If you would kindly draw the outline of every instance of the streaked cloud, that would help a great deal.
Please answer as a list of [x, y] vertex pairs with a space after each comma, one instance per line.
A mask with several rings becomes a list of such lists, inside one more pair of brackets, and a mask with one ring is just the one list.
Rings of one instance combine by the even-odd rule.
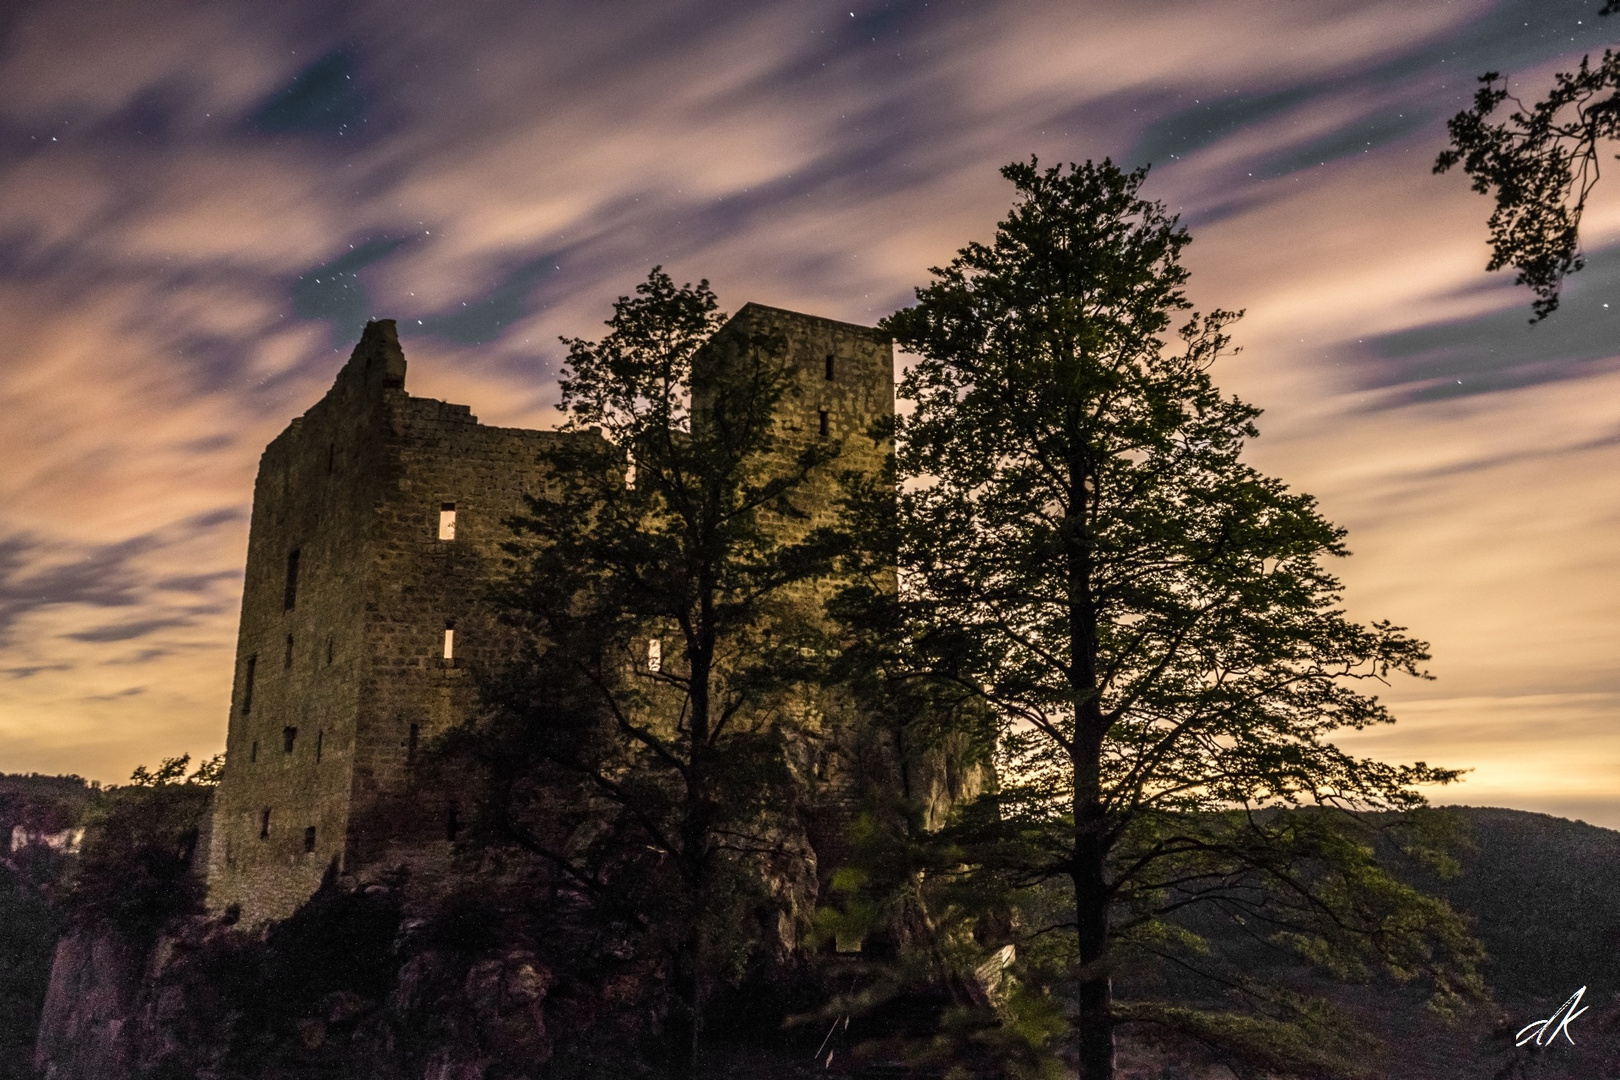
[[1010, 159], [1153, 161], [1149, 192], [1185, 215], [1196, 303], [1248, 309], [1221, 383], [1268, 409], [1254, 460], [1322, 500], [1358, 553], [1342, 567], [1357, 616], [1394, 618], [1435, 642], [1437, 683], [1392, 687], [1403, 724], [1362, 738], [1371, 752], [1473, 767], [1452, 797], [1542, 809], [1579, 804], [1590, 819], [1620, 825], [1620, 807], [1602, 796], [1620, 752], [1620, 693], [1609, 658], [1620, 624], [1620, 571], [1614, 560], [1620, 415], [1620, 192], [1593, 205], [1593, 257], [1556, 320], [1528, 328], [1527, 297], [1483, 274], [1485, 205], [1460, 178], [1429, 175], [1445, 117], [1463, 105], [1483, 69], [1521, 72], [1527, 86], [1616, 33], [1587, 0], [1126, 4], [896, 0], [853, 5], [686, 2], [284, 5], [33, 1], [0, 14], [0, 491], [0, 770], [65, 770], [118, 781], [137, 763], [222, 745], [252, 477], [263, 444], [322, 394], [368, 316], [398, 318], [414, 392], [469, 403], [487, 423], [551, 424], [560, 335], [595, 334], [611, 303], [660, 262], [682, 279], [711, 278], [730, 309], [752, 300], [872, 323], [969, 239], [988, 237], [1010, 196], [995, 170]]

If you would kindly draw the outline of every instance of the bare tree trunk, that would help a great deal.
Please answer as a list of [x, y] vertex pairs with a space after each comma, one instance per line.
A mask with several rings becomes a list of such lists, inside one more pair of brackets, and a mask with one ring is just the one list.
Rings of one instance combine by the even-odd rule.
[[1074, 841], [1071, 872], [1074, 890], [1079, 958], [1077, 1048], [1081, 1080], [1113, 1080], [1115, 1050], [1112, 1009], [1112, 991], [1108, 957], [1111, 897], [1107, 877], [1108, 842], [1101, 787], [1104, 717], [1094, 694], [1076, 709], [1074, 756]]
[[1077, 804], [1073, 878], [1081, 972], [1078, 982], [1078, 1027], [1076, 1042], [1081, 1080], [1113, 1080], [1115, 1051], [1111, 977], [1107, 965], [1109, 902], [1100, 806], [1095, 802], [1086, 807]]
[[689, 1075], [695, 1080], [703, 1075], [702, 1053], [704, 1020], [703, 975], [704, 934], [702, 929], [703, 921], [700, 915], [696, 923], [694, 937], [693, 962], [691, 966], [690, 1003], [690, 1041], [687, 1067]]
[[675, 1073], [689, 1080], [697, 1080], [703, 1073], [702, 1059], [704, 1006], [703, 995], [702, 933], [695, 920], [677, 954], [671, 983], [676, 1010], [668, 1032], [670, 1052]]
[[1093, 474], [1078, 446], [1067, 464], [1075, 483], [1070, 493], [1071, 511], [1064, 528], [1067, 556], [1070, 663], [1068, 677], [1073, 699], [1073, 741], [1072, 745], [1074, 842], [1070, 872], [1074, 887], [1080, 965], [1076, 1036], [1081, 1080], [1113, 1080], [1115, 1059], [1111, 981], [1107, 961], [1111, 898], [1107, 878], [1107, 823], [1103, 812], [1102, 750], [1108, 728], [1099, 697], [1098, 667], [1098, 610], [1092, 577], [1094, 568], [1088, 535], [1091, 507], [1087, 479]]
[[708, 886], [710, 882], [710, 844], [715, 808], [710, 788], [712, 720], [713, 630], [712, 585], [704, 578], [697, 640], [688, 653], [690, 680], [690, 729], [691, 747], [682, 830], [682, 846], [692, 903], [691, 922], [687, 936], [689, 1045], [687, 1049], [686, 1072], [693, 1080], [701, 1078], [704, 1018], [704, 979], [707, 961]]
[[681, 1048], [680, 1072], [693, 1080], [703, 1075], [702, 1053], [704, 1033], [704, 980], [707, 956], [708, 885], [709, 871], [706, 854], [709, 825], [706, 802], [696, 791], [689, 798], [683, 838], [686, 883], [691, 901], [690, 918], [675, 974], [678, 999], [686, 1014], [685, 1046]]

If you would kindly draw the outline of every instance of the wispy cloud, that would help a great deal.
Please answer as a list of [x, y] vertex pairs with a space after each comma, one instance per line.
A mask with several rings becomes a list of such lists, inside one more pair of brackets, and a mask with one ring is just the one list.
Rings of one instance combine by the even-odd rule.
[[[1499, 801], [1539, 799], [1560, 775], [1596, 792], [1620, 735], [1608, 656], [1620, 622], [1620, 575], [1609, 556], [1620, 502], [1607, 478], [1620, 471], [1620, 346], [1608, 327], [1620, 306], [1620, 201], [1593, 206], [1599, 243], [1557, 321], [1527, 328], [1525, 297], [1482, 274], [1485, 205], [1460, 178], [1428, 175], [1445, 116], [1466, 102], [1480, 70], [1544, 73], [1615, 32], [1587, 0], [1305, 5], [1249, 0], [1152, 4], [881, 0], [849, 6], [699, 0], [602, 6], [493, 0], [471, 10], [424, 2], [346, 5], [41, 0], [0, 14], [0, 490], [0, 765], [122, 778], [136, 762], [217, 748], [223, 737], [252, 476], [263, 444], [320, 396], [368, 316], [399, 318], [415, 392], [467, 402], [488, 422], [550, 424], [561, 334], [595, 334], [611, 303], [659, 262], [681, 278], [711, 277], [732, 310], [751, 299], [868, 323], [889, 312], [965, 241], [988, 237], [1010, 194], [995, 170], [1010, 159], [1152, 161], [1149, 189], [1194, 227], [1192, 298], [1247, 311], [1240, 355], [1216, 371], [1223, 384], [1268, 409], [1254, 460], [1321, 498], [1359, 553], [1344, 568], [1357, 614], [1393, 617], [1434, 639], [1444, 701], [1398, 687], [1428, 742], [1377, 746], [1464, 764], [1480, 714], [1504, 747], [1561, 723], [1540, 771], [1505, 772], [1483, 760], [1468, 783]], [[1584, 693], [1579, 734], [1550, 693]]]

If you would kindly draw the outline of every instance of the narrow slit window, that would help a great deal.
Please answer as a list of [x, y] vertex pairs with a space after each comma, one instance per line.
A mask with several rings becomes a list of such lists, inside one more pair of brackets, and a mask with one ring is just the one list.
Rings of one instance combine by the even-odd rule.
[[450, 541], [456, 539], [456, 522], [457, 512], [455, 503], [442, 503], [439, 514], [438, 539], [442, 541]]
[[828, 381], [833, 381], [835, 377], [835, 359], [833, 354], [828, 354], [825, 358], [825, 379]]
[[420, 729], [418, 724], [413, 723], [409, 726], [407, 744], [407, 764], [414, 764], [418, 749]]
[[648, 640], [647, 649], [647, 668], [649, 672], [659, 672], [661, 668], [661, 639], [653, 638]]
[[261, 811], [259, 836], [261, 840], [269, 838], [271, 815], [271, 809], [266, 808]]
[[286, 726], [283, 730], [284, 753], [289, 754], [293, 753], [298, 730], [296, 726]]
[[290, 634], [286, 636], [285, 646], [284, 669], [291, 669], [293, 663], [294, 643], [294, 636]]
[[259, 744], [257, 740], [252, 742], [250, 749], [250, 763], [256, 763]]
[[446, 837], [448, 841], [455, 842], [458, 838], [461, 826], [459, 818], [458, 808], [453, 804], [448, 807], [446, 815]]
[[332, 665], [334, 658], [334, 640], [332, 636], [329, 636], [326, 646], [326, 663], [328, 666]]
[[320, 763], [323, 753], [324, 735], [324, 731], [318, 729], [317, 736], [317, 740], [315, 758], [316, 763]]
[[335, 470], [335, 444], [329, 444], [327, 459], [327, 473], [332, 474]]
[[830, 431], [829, 414], [828, 410], [820, 410], [818, 415], [819, 429], [819, 435], [824, 437], [829, 435]]
[[242, 715], [246, 716], [250, 714], [252, 706], [257, 657], [255, 653], [247, 658], [244, 675], [244, 685], [242, 703]]
[[316, 846], [317, 829], [314, 825], [306, 827], [304, 831], [304, 851], [307, 853], [313, 853]]
[[284, 595], [284, 611], [291, 611], [295, 609], [296, 605], [300, 559], [300, 549], [294, 549], [288, 554]]
[[454, 622], [449, 622], [445, 625], [443, 640], [443, 660], [450, 661], [454, 659], [455, 627]]

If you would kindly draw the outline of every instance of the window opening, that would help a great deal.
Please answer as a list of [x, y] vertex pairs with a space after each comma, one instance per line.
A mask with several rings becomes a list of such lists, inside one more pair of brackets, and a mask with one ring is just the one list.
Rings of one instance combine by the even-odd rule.
[[819, 410], [819, 435], [824, 437], [829, 435], [829, 414], [827, 410]]
[[327, 473], [332, 474], [335, 470], [335, 444], [329, 444], [327, 459]]
[[309, 853], [314, 852], [316, 845], [317, 828], [314, 825], [306, 827], [304, 831], [304, 852]]
[[284, 751], [287, 755], [293, 753], [296, 738], [298, 731], [297, 727], [293, 726], [288, 726], [283, 728]]
[[455, 625], [453, 621], [446, 622], [443, 641], [443, 660], [450, 661], [454, 659]]
[[326, 646], [326, 663], [329, 667], [333, 663], [334, 657], [334, 640], [332, 636], [329, 636]]
[[456, 539], [456, 504], [452, 502], [442, 503], [439, 515], [438, 539], [442, 541], [448, 541]]
[[294, 643], [294, 637], [290, 633], [286, 638], [285, 646], [284, 669], [291, 669], [293, 661]]
[[835, 359], [833, 354], [827, 354], [825, 358], [825, 379], [828, 381], [833, 381], [835, 377]]
[[654, 638], [648, 640], [647, 649], [647, 668], [649, 672], [659, 672], [661, 668], [661, 639]]
[[415, 763], [418, 747], [420, 730], [418, 724], [413, 723], [409, 726], [407, 746], [407, 764]]
[[244, 676], [244, 684], [242, 710], [242, 716], [250, 715], [252, 703], [257, 659], [256, 653], [247, 658]]
[[284, 611], [291, 611], [295, 609], [296, 604], [300, 556], [300, 549], [294, 549], [288, 554], [284, 598]]
[[322, 759], [324, 738], [324, 731], [318, 728], [317, 737], [317, 744], [315, 758], [316, 763], [320, 763]]
[[259, 745], [257, 740], [252, 742], [250, 750], [250, 763], [256, 763]]
[[259, 836], [261, 840], [269, 838], [271, 811], [268, 807], [261, 811], [261, 826]]
[[453, 842], [457, 840], [460, 828], [458, 808], [453, 804], [448, 807], [446, 815], [446, 836], [448, 841]]

